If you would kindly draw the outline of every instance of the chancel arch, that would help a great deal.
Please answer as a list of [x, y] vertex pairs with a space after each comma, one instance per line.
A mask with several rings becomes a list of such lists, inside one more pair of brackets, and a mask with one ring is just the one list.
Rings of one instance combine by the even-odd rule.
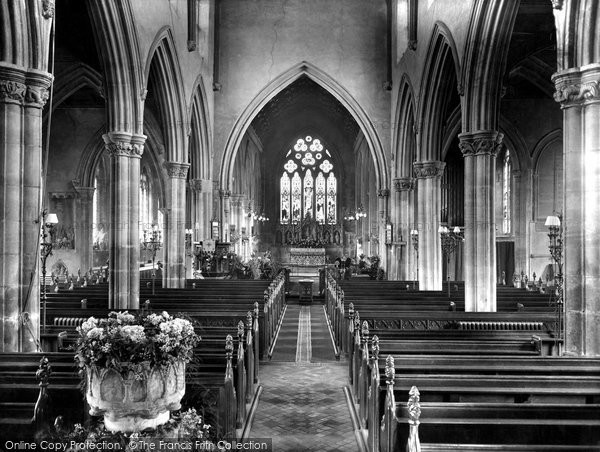
[[232, 167], [242, 137], [246, 129], [263, 107], [278, 94], [287, 87], [302, 77], [306, 77], [323, 88], [341, 104], [355, 120], [365, 135], [375, 162], [379, 188], [389, 187], [389, 176], [382, 146], [374, 126], [364, 110], [348, 92], [333, 78], [309, 62], [303, 61], [277, 77], [259, 93], [245, 109], [236, 122], [232, 131], [229, 135], [221, 164], [220, 179], [220, 185], [223, 190], [227, 190], [230, 184]]

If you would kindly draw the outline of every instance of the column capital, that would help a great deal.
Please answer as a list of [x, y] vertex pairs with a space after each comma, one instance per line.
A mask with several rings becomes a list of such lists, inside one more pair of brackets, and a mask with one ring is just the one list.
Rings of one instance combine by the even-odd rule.
[[7, 103], [15, 103], [22, 104], [24, 101], [27, 88], [25, 84], [14, 80], [6, 79], [0, 79], [0, 102]]
[[394, 188], [396, 192], [409, 191], [414, 190], [415, 184], [415, 179], [411, 177], [399, 177], [401, 178], [397, 178], [393, 179], [393, 182]]
[[420, 179], [431, 178], [441, 178], [443, 171], [445, 167], [445, 162], [437, 161], [422, 161], [418, 162], [414, 162], [413, 167], [414, 173], [416, 178]]
[[231, 192], [230, 190], [226, 190], [220, 189], [219, 192], [220, 196], [225, 199], [225, 198], [229, 198], [231, 196]]
[[389, 197], [390, 193], [390, 190], [386, 188], [382, 189], [379, 189], [377, 193], [378, 197], [380, 198], [384, 198]]
[[52, 75], [43, 71], [31, 70], [26, 70], [14, 65], [4, 64], [0, 63], [0, 102], [22, 104], [42, 108], [50, 95], [48, 89], [53, 79]]
[[145, 135], [139, 135], [121, 131], [112, 131], [114, 132], [109, 132], [103, 135], [103, 139], [105, 143], [105, 148], [111, 157], [122, 157], [141, 158], [146, 137]]
[[165, 162], [165, 167], [170, 178], [185, 179], [187, 178], [188, 171], [190, 166], [188, 163], [174, 162]]
[[476, 155], [487, 155], [496, 156], [500, 150], [502, 144], [503, 134], [497, 131], [476, 131], [474, 132], [465, 132], [458, 135], [460, 141], [459, 146], [464, 158], [465, 157]]
[[192, 179], [188, 181], [188, 185], [191, 191], [198, 193], [202, 192], [203, 184], [203, 180], [201, 179]]
[[80, 185], [80, 180], [76, 179], [71, 181], [76, 192], [79, 198], [83, 201], [89, 201], [93, 200], [93, 196], [95, 192], [95, 187], [85, 187]]
[[55, 7], [55, 0], [42, 0], [42, 15], [45, 19], [49, 19], [54, 17]]
[[554, 94], [555, 101], [560, 103], [563, 108], [587, 104], [600, 102], [600, 62], [580, 67], [567, 69], [554, 74], [552, 77], [556, 90]]

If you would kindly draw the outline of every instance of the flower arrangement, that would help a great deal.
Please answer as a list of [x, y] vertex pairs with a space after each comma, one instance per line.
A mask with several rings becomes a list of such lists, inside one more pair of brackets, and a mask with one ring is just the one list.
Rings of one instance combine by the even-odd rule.
[[143, 370], [156, 366], [165, 367], [177, 361], [189, 362], [192, 357], [193, 349], [201, 339], [195, 332], [192, 323], [187, 319], [171, 316], [167, 312], [136, 315], [126, 312], [110, 312], [107, 319], [98, 319], [91, 317], [78, 328], [79, 337], [76, 350], [76, 359], [81, 368], [92, 366], [116, 369], [123, 374], [132, 371], [139, 374]]

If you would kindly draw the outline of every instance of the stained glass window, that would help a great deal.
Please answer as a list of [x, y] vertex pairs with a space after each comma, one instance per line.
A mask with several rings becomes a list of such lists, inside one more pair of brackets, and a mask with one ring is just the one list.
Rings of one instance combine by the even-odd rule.
[[308, 169], [305, 174], [303, 187], [304, 185], [304, 218], [309, 217], [314, 217], [313, 208], [313, 178], [310, 169]]
[[316, 219], [318, 223], [336, 224], [337, 220], [337, 180], [332, 171], [334, 167], [331, 161], [332, 156], [319, 139], [309, 135], [297, 140], [292, 149], [286, 150], [286, 162], [283, 166], [284, 171], [280, 181], [280, 224], [296, 223], [309, 216]]
[[325, 223], [325, 210], [326, 188], [325, 179], [322, 172], [320, 172], [317, 177], [316, 180], [316, 221], [321, 224]]
[[293, 176], [292, 181], [291, 199], [292, 207], [292, 216], [291, 218], [293, 223], [297, 223], [301, 219], [302, 197], [301, 189], [302, 181], [297, 171]]
[[284, 172], [280, 182], [281, 192], [281, 214], [280, 218], [281, 224], [289, 224], [290, 206], [290, 179], [287, 173]]
[[502, 204], [503, 226], [502, 228], [505, 235], [511, 233], [512, 224], [511, 211], [511, 182], [512, 164], [509, 150], [507, 148], [503, 162], [503, 183], [502, 185], [503, 189]]
[[337, 182], [335, 176], [332, 171], [327, 179], [327, 224], [334, 224], [337, 222], [336, 207]]

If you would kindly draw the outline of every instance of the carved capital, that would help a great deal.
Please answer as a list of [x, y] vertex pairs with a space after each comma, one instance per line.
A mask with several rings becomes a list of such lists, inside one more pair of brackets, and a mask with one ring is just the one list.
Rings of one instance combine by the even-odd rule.
[[415, 182], [414, 178], [408, 177], [400, 177], [402, 178], [397, 178], [393, 180], [394, 186], [395, 192], [409, 191], [413, 190], [415, 186]]
[[83, 201], [92, 201], [95, 190], [95, 187], [85, 187], [80, 185], [80, 179], [73, 179], [71, 182], [79, 198]]
[[503, 134], [496, 131], [481, 131], [477, 132], [469, 132], [459, 134], [459, 147], [464, 157], [476, 155], [487, 155], [496, 156], [500, 150], [502, 144]]
[[422, 161], [420, 162], [414, 162], [413, 165], [414, 173], [415, 177], [419, 179], [430, 178], [437, 178], [443, 176], [443, 171], [445, 167], [445, 162], [437, 161]]
[[551, 0], [553, 8], [559, 10], [561, 10], [563, 6], [564, 0]]
[[17, 81], [11, 80], [0, 80], [0, 102], [9, 102], [20, 103], [24, 102], [27, 89], [25, 84]]
[[379, 189], [377, 193], [379, 198], [384, 198], [389, 197], [390, 193], [390, 190], [388, 189]]
[[219, 193], [222, 198], [229, 198], [231, 195], [231, 191], [229, 190], [225, 190], [221, 189], [220, 191], [219, 189]]
[[55, 7], [55, 0], [42, 0], [42, 15], [45, 19], [49, 19], [54, 17]]
[[554, 94], [555, 101], [559, 102], [563, 108], [573, 106], [596, 102], [600, 102], [600, 64], [596, 63], [578, 68], [569, 69], [553, 75], [552, 79], [555, 84], [556, 90]]
[[43, 108], [49, 97], [49, 91], [46, 87], [34, 86], [28, 85], [25, 94], [24, 103], [41, 108]]
[[174, 162], [166, 162], [165, 165], [169, 177], [172, 178], [184, 179], [187, 178], [188, 170], [190, 165], [186, 163]]
[[143, 146], [146, 137], [142, 135], [134, 135], [124, 132], [110, 132], [102, 136], [105, 142], [105, 148], [111, 157], [121, 157], [140, 158], [143, 153]]
[[200, 179], [191, 179], [188, 183], [190, 190], [194, 192], [198, 193], [202, 192], [203, 181]]

